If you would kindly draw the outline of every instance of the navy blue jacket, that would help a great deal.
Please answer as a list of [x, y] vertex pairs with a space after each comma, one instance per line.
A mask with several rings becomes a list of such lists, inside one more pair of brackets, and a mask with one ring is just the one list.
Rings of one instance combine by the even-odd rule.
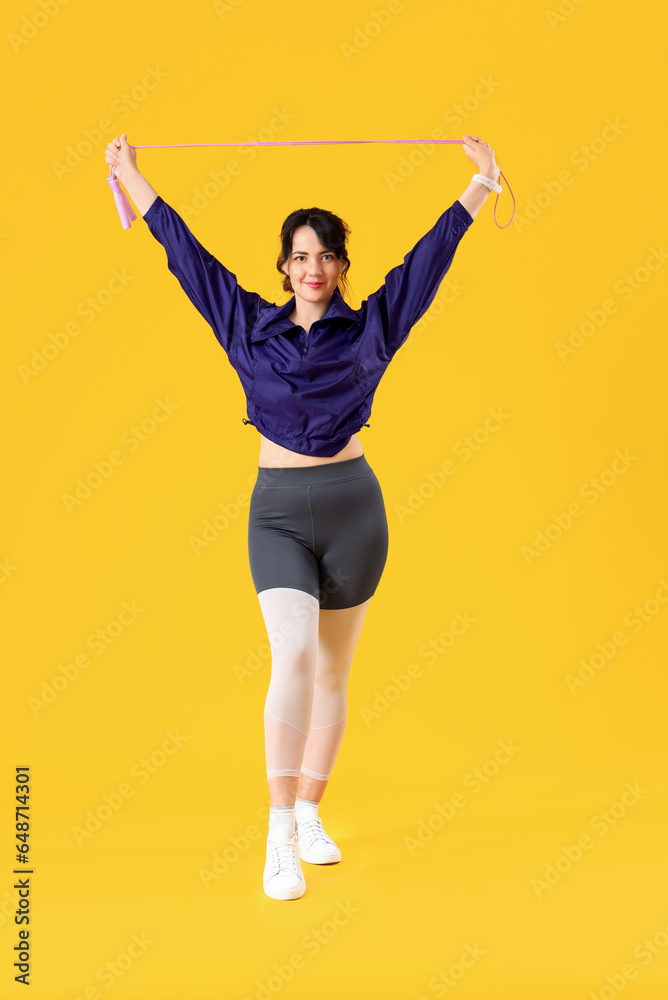
[[337, 454], [370, 417], [373, 397], [384, 371], [410, 331], [431, 304], [452, 261], [458, 243], [474, 219], [457, 199], [399, 263], [387, 273], [384, 283], [355, 310], [346, 303], [338, 288], [334, 289], [326, 315], [312, 324], [308, 334], [288, 318], [295, 306], [295, 295], [280, 307], [239, 286], [236, 277], [196, 240], [179, 214], [158, 195], [143, 217], [153, 235], [166, 249], [168, 266], [194, 305], [210, 325], [241, 381], [246, 396], [248, 420], [268, 439], [299, 454], [327, 457]]

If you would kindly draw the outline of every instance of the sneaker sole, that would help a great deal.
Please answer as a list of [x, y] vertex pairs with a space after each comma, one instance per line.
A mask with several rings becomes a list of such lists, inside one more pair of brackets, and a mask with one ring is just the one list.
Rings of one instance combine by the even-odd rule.
[[266, 895], [271, 898], [279, 900], [288, 900], [300, 898], [304, 895], [306, 887], [305, 885], [292, 890], [286, 890], [282, 892], [274, 891], [269, 891], [266, 886], [262, 886]]
[[333, 864], [341, 862], [341, 854], [339, 849], [338, 855], [333, 855], [329, 858], [324, 858], [316, 856], [310, 856], [308, 852], [300, 848], [300, 860], [312, 864]]

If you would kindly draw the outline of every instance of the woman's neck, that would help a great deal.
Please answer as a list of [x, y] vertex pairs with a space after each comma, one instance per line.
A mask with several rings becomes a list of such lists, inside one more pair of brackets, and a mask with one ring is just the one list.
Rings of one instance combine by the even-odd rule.
[[295, 297], [295, 305], [288, 317], [292, 322], [301, 327], [308, 333], [312, 324], [323, 317], [328, 310], [331, 299], [324, 301], [313, 303], [302, 300]]

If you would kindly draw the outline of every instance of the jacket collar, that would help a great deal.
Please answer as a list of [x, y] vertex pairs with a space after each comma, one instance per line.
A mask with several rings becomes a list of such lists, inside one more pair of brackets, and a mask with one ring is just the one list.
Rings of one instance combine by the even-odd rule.
[[[296, 328], [295, 324], [289, 319], [290, 314], [294, 309], [296, 297], [293, 295], [286, 303], [278, 307], [274, 303], [264, 307], [260, 310], [249, 339], [253, 342], [265, 339]], [[334, 319], [351, 323], [357, 323], [359, 318], [356, 312], [345, 302], [339, 288], [337, 286], [332, 294], [327, 312], [318, 323]]]

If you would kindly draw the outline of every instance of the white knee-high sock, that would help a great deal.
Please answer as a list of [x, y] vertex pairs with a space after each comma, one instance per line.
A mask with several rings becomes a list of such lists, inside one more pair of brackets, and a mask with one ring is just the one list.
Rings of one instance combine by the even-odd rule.
[[303, 754], [302, 770], [305, 775], [323, 781], [328, 780], [331, 775], [345, 731], [347, 710], [347, 686], [351, 664], [366, 612], [367, 605], [338, 611], [322, 611], [319, 622], [319, 640], [315, 678], [311, 724]]
[[329, 780], [331, 775], [344, 734], [346, 723], [346, 717], [331, 725], [319, 726], [311, 726], [304, 748], [302, 762], [302, 772], [308, 776], [323, 781]]
[[350, 657], [332, 650], [324, 644], [320, 644], [316, 666], [311, 723], [303, 753], [302, 770], [305, 775], [320, 780], [328, 780], [332, 772], [345, 730], [347, 706], [347, 684], [350, 667]]
[[292, 588], [272, 588], [258, 594], [272, 651], [271, 676], [265, 703], [264, 716], [267, 777], [299, 776], [306, 742], [311, 722], [314, 682], [318, 641], [318, 600], [309, 594]]

